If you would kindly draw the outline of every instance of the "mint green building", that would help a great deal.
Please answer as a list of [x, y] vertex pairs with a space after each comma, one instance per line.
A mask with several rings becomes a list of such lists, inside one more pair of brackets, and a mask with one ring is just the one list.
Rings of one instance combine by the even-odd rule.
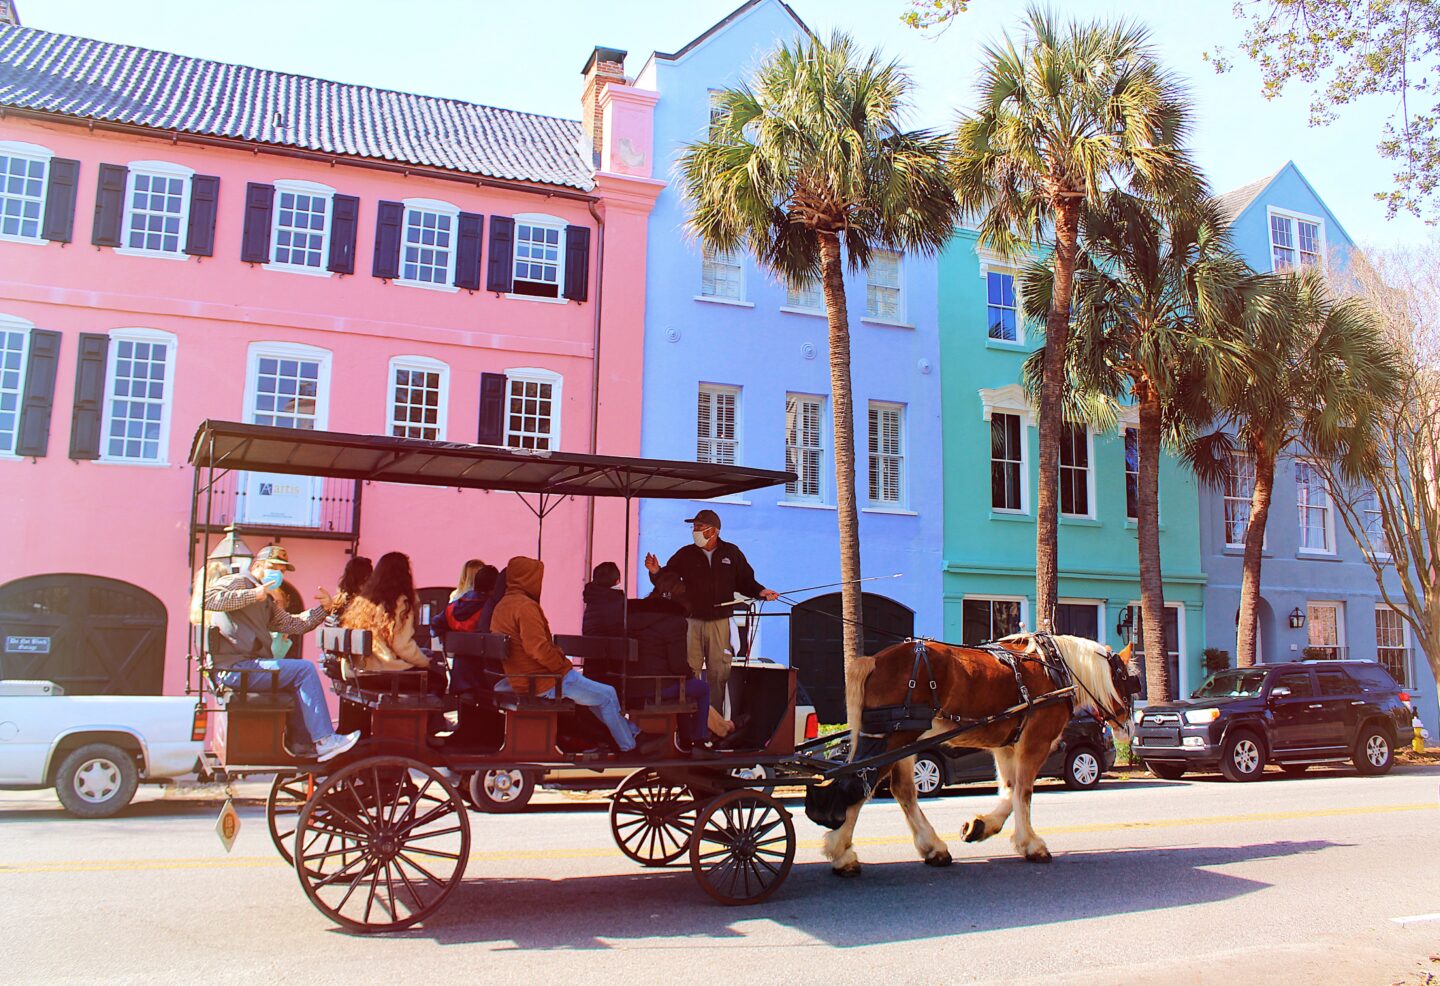
[[[1022, 363], [1042, 341], [1017, 312], [1014, 267], [978, 244], [975, 231], [959, 229], [939, 259], [939, 308], [944, 464], [943, 614], [945, 639], [975, 643], [1034, 625], [1035, 493], [1038, 475], [1038, 436], [1034, 411], [1020, 385]], [[1115, 431], [1100, 434], [1083, 427], [1068, 428], [1061, 454], [1060, 584], [1057, 629], [1122, 646], [1128, 638], [1116, 629], [1130, 614], [1137, 651], [1141, 649], [1137, 544], [1135, 516], [1136, 420], [1132, 413]], [[1187, 694], [1203, 679], [1204, 601], [1196, 478], [1180, 463], [1165, 455], [1160, 478], [1161, 545], [1171, 676], [1178, 694]]]

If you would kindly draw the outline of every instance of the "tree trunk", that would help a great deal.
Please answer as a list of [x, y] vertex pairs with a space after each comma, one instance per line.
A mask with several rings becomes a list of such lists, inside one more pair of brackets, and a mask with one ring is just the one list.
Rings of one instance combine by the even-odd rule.
[[1265, 530], [1272, 496], [1276, 458], [1274, 451], [1263, 445], [1253, 449], [1255, 460], [1255, 476], [1245, 537], [1239, 614], [1237, 625], [1237, 667], [1251, 667], [1257, 663], [1256, 634]]
[[1063, 198], [1056, 204], [1056, 239], [1053, 290], [1047, 321], [1043, 360], [1044, 374], [1038, 414], [1038, 440], [1039, 462], [1036, 504], [1037, 517], [1035, 629], [1045, 631], [1052, 630], [1058, 589], [1059, 456], [1065, 386], [1065, 359], [1069, 331], [1071, 299], [1077, 247], [1079, 204], [1072, 198]]
[[1171, 683], [1165, 636], [1165, 613], [1158, 516], [1158, 476], [1161, 440], [1161, 407], [1158, 393], [1148, 381], [1140, 381], [1136, 389], [1139, 400], [1137, 532], [1143, 643], [1145, 656], [1146, 696], [1148, 703], [1162, 703], [1173, 699], [1176, 683]]
[[858, 512], [857, 508], [854, 424], [850, 362], [850, 344], [839, 240], [834, 233], [820, 233], [822, 283], [828, 318], [834, 440], [835, 485], [839, 542], [842, 609], [844, 624], [844, 657], [847, 676], [850, 662], [863, 654], [864, 644], [861, 586], [856, 582], [861, 577]]

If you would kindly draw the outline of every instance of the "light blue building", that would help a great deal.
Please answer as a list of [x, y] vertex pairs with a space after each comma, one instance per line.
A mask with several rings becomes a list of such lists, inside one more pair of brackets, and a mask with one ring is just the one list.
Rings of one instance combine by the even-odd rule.
[[[839, 580], [827, 326], [820, 290], [793, 292], [746, 256], [710, 255], [686, 233], [687, 208], [672, 169], [683, 145], [705, 134], [714, 92], [741, 83], [778, 44], [809, 31], [791, 8], [778, 0], [752, 0], [674, 53], [653, 53], [637, 74], [635, 85], [660, 93], [655, 115], [657, 174], [673, 178], [651, 213], [649, 230], [642, 435], [642, 455], [791, 469], [801, 475], [798, 483], [719, 502], [645, 501], [640, 511], [640, 550], [666, 558], [691, 538], [684, 519], [708, 505], [722, 517], [723, 537], [742, 547], [763, 584], [781, 591]], [[866, 585], [867, 636], [881, 644], [892, 634], [941, 634], [942, 478], [936, 266], [934, 258], [878, 255], [870, 270], [847, 277], [863, 575], [901, 577]], [[838, 597], [829, 589], [799, 594], [811, 600], [790, 616], [763, 617], [755, 653], [796, 667], [826, 719], [843, 709], [839, 672], [841, 624], [823, 611], [839, 612]]]
[[[1380, 660], [1409, 691], [1431, 734], [1440, 731], [1435, 682], [1424, 655], [1416, 649], [1406, 623], [1385, 605], [1362, 549], [1349, 534], [1321, 477], [1304, 459], [1288, 454], [1279, 461], [1268, 521], [1261, 584], [1258, 660], [1270, 663], [1304, 659], [1308, 647], [1311, 655]], [[1221, 205], [1230, 218], [1235, 245], [1253, 269], [1260, 271], [1285, 270], [1311, 264], [1324, 264], [1342, 272], [1355, 245], [1344, 228], [1292, 161], [1270, 176], [1220, 196]], [[1234, 651], [1242, 567], [1243, 541], [1254, 474], [1241, 456], [1223, 488], [1202, 489], [1200, 527], [1206, 582], [1206, 639], [1209, 646]]]

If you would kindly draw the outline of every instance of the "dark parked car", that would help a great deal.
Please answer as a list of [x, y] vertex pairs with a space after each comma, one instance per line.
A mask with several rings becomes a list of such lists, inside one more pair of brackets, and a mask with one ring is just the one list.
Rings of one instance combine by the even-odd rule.
[[[1040, 778], [1061, 778], [1070, 789], [1090, 789], [1098, 784], [1102, 774], [1114, 765], [1115, 749], [1110, 728], [1086, 711], [1072, 716], [1055, 749], [1040, 770]], [[946, 786], [967, 783], [993, 782], [995, 778], [994, 760], [989, 750], [959, 747], [942, 746], [916, 756], [914, 769], [917, 792], [921, 797], [936, 796]]]
[[1323, 660], [1224, 670], [1208, 678], [1189, 700], [1148, 706], [1138, 714], [1132, 750], [1156, 776], [1174, 780], [1189, 772], [1218, 769], [1231, 781], [1259, 779], [1267, 763], [1275, 763], [1288, 772], [1299, 773], [1314, 764], [1352, 761], [1361, 774], [1383, 774], [1391, 768], [1396, 742], [1411, 731], [1412, 712], [1409, 695], [1376, 662]]

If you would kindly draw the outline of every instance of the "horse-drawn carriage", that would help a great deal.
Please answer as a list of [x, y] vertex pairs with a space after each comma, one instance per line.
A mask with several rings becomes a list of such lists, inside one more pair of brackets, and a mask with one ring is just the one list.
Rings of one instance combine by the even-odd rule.
[[[557, 637], [555, 642], [593, 678], [613, 684], [632, 720], [647, 733], [667, 739], [659, 754], [591, 758], [565, 737], [577, 710], [561, 691], [545, 699], [501, 688], [506, 639], [496, 634], [450, 633], [443, 640], [452, 674], [446, 695], [428, 693], [425, 672], [359, 671], [373, 644], [369, 632], [327, 626], [317, 631], [322, 665], [340, 704], [340, 729], [362, 731], [361, 743], [329, 764], [295, 760], [286, 750], [283, 731], [293, 698], [268, 671], [232, 672], [225, 687], [211, 674], [204, 633], [193, 655], [194, 685], [209, 711], [208, 756], [212, 768], [230, 775], [275, 773], [266, 811], [271, 837], [316, 908], [342, 926], [359, 931], [401, 930], [435, 912], [463, 878], [470, 848], [471, 821], [462, 792], [471, 776], [591, 766], [632, 771], [612, 794], [608, 822], [622, 853], [646, 867], [686, 862], [703, 890], [722, 904], [751, 904], [765, 900], [783, 884], [795, 859], [796, 834], [789, 810], [771, 793], [779, 785], [805, 785], [812, 793], [811, 816], [835, 828], [826, 848], [838, 873], [859, 872], [848, 838], [860, 805], [893, 765], [922, 749], [970, 732], [1020, 749], [1031, 723], [1058, 721], [1053, 734], [1034, 740], [1047, 748], [1068, 717], [1067, 703], [1093, 704], [1104, 713], [1121, 712], [1107, 654], [1073, 656], [1046, 639], [1019, 647], [995, 690], [999, 704], [986, 709], [949, 696], [961, 681], [940, 643], [906, 642], [866, 660], [864, 677], [852, 677], [851, 707], [861, 754], [846, 764], [819, 756], [821, 740], [795, 747], [795, 671], [737, 664], [730, 679], [730, 699], [749, 719], [726, 753], [716, 760], [689, 760], [677, 740], [692, 709], [670, 680], [633, 674], [637, 645], [629, 638]], [[226, 472], [234, 470], [505, 491], [532, 496], [538, 520], [566, 496], [622, 497], [628, 557], [630, 501], [642, 497], [705, 499], [788, 482], [789, 473], [728, 466], [517, 450], [205, 421], [197, 432], [190, 459], [196, 471], [192, 532], [201, 563], [208, 554], [212, 501]], [[927, 863], [950, 860], [915, 803], [908, 763], [891, 779]], [[909, 678], [903, 697], [885, 695]]]

